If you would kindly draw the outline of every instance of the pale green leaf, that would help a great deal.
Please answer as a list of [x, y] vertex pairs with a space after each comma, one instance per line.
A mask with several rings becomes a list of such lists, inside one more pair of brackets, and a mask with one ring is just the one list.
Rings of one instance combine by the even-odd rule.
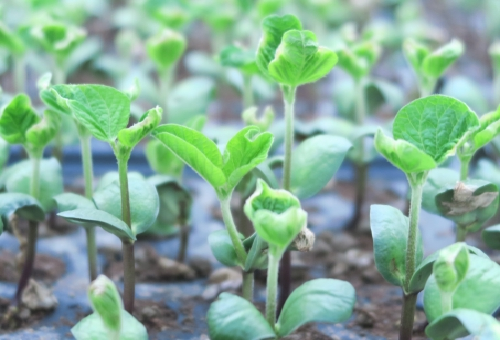
[[187, 43], [184, 37], [179, 33], [169, 29], [164, 29], [158, 34], [150, 38], [147, 42], [147, 52], [149, 56], [155, 63], [160, 70], [165, 70], [172, 66], [182, 55], [186, 48]]
[[224, 265], [228, 267], [233, 267], [239, 265], [235, 250], [233, 244], [229, 235], [226, 230], [219, 230], [209, 234], [208, 240], [212, 253], [217, 260]]
[[500, 339], [500, 322], [490, 315], [469, 309], [454, 309], [438, 318], [426, 327], [425, 331], [427, 336], [434, 340], [451, 340], [465, 337], [469, 335], [473, 335], [475, 339]]
[[[94, 313], [88, 316], [87, 316], [77, 323], [71, 330], [72, 335], [74, 336], [76, 340], [92, 340], [109, 339], [110, 334], [98, 313]], [[122, 328], [119, 336], [116, 340], [149, 340], [146, 328], [134, 317], [124, 310], [121, 311], [122, 321]]]
[[25, 219], [39, 222], [44, 221], [45, 217], [45, 212], [40, 202], [31, 196], [26, 194], [20, 193], [0, 193], [0, 215], [8, 217], [14, 213]]
[[130, 148], [133, 148], [146, 136], [155, 128], [157, 127], [161, 120], [162, 110], [158, 105], [157, 107], [149, 110], [141, 117], [138, 123], [128, 128], [122, 130], [118, 132], [118, 139], [121, 144], [126, 146]]
[[19, 94], [12, 99], [8, 105], [4, 108], [0, 117], [0, 136], [5, 140], [11, 144], [22, 144], [27, 140], [25, 135], [29, 128], [38, 123], [41, 119], [32, 108], [30, 98], [24, 94]]
[[454, 63], [464, 52], [464, 44], [455, 39], [443, 46], [437, 50], [427, 55], [423, 62], [422, 67], [423, 72], [428, 76], [436, 79], [440, 77], [452, 63]]
[[73, 193], [63, 193], [52, 197], [56, 201], [57, 207], [59, 212], [62, 212], [70, 210], [83, 209], [96, 209], [94, 202], [90, 200], [83, 196]]

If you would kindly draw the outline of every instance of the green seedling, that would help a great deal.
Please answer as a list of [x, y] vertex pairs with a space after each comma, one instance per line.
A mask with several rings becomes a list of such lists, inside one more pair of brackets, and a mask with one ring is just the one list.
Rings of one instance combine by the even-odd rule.
[[88, 291], [88, 297], [93, 307], [94, 313], [86, 317], [76, 324], [70, 331], [77, 340], [94, 339], [127, 340], [148, 340], [147, 329], [136, 319], [123, 308], [119, 293], [114, 283], [104, 275], [100, 275], [91, 284]]
[[[360, 128], [364, 126], [366, 113], [365, 90], [367, 84], [368, 76], [381, 54], [381, 47], [377, 42], [368, 40], [358, 42], [337, 51], [339, 59], [339, 66], [347, 72], [354, 79], [355, 104], [354, 121]], [[355, 197], [354, 212], [351, 220], [348, 224], [349, 228], [354, 229], [358, 227], [361, 217], [362, 208], [364, 201], [367, 172], [368, 169], [366, 161], [371, 161], [372, 158], [368, 156], [369, 150], [365, 150], [364, 137], [371, 134], [362, 134], [357, 138], [353, 138], [354, 146], [349, 155], [355, 165], [355, 176], [356, 190]]]
[[[21, 144], [29, 155], [32, 165], [30, 187], [29, 193], [37, 201], [40, 197], [40, 164], [45, 146], [53, 139], [59, 128], [60, 124], [60, 119], [57, 113], [50, 110], [45, 111], [42, 118], [32, 109], [30, 99], [25, 94], [20, 94], [13, 98], [11, 102], [4, 108], [0, 118], [0, 136], [6, 141], [11, 144]], [[30, 279], [32, 272], [34, 260], [38, 225], [38, 220], [30, 220], [26, 256], [22, 274], [18, 285], [17, 298], [19, 303], [23, 291]]]
[[246, 109], [254, 105], [254, 101], [252, 80], [252, 76], [259, 72], [256, 62], [256, 57], [254, 52], [237, 46], [227, 46], [220, 52], [220, 61], [222, 66], [235, 68], [239, 70], [243, 77], [243, 86], [242, 90], [243, 98], [243, 109]]
[[434, 92], [435, 87], [438, 80], [444, 73], [464, 52], [464, 45], [460, 41], [455, 39], [444, 45], [438, 49], [432, 52], [429, 47], [418, 42], [410, 38], [403, 42], [403, 51], [407, 60], [413, 69], [416, 75], [420, 92], [420, 96], [423, 97], [430, 95]]
[[23, 93], [25, 89], [26, 70], [25, 69], [25, 58], [26, 46], [25, 42], [22, 38], [22, 34], [19, 32], [13, 32], [6, 26], [0, 22], [0, 46], [6, 48], [12, 54], [13, 62], [13, 67], [14, 87], [16, 93]]
[[271, 125], [274, 121], [275, 117], [275, 112], [271, 106], [267, 106], [264, 110], [262, 117], [258, 118], [257, 115], [257, 107], [253, 106], [246, 108], [242, 113], [242, 118], [243, 122], [247, 125], [253, 125], [258, 127], [262, 131], [267, 131]]
[[[302, 25], [298, 18], [292, 15], [277, 16], [271, 15], [263, 20], [263, 36], [260, 41], [257, 51], [257, 64], [262, 74], [278, 83], [283, 93], [285, 109], [285, 150], [283, 184], [284, 190], [290, 190], [291, 184], [292, 147], [294, 143], [294, 111], [296, 91], [298, 86], [317, 81], [329, 73], [338, 60], [337, 55], [327, 48], [320, 46], [314, 33], [302, 29]], [[286, 253], [284, 259], [283, 277], [281, 289], [281, 296], [280, 305], [283, 305], [290, 292], [290, 254]]]
[[286, 190], [273, 190], [264, 181], [259, 179], [255, 193], [246, 201], [244, 209], [247, 216], [253, 223], [258, 237], [268, 243], [269, 247], [267, 285], [266, 318], [249, 302], [235, 295], [224, 293], [211, 306], [208, 313], [208, 318], [210, 337], [215, 340], [233, 339], [237, 340], [250, 339], [279, 339], [288, 335], [302, 325], [311, 322], [329, 322], [333, 323], [345, 321], [351, 316], [355, 301], [355, 295], [354, 288], [347, 282], [331, 279], [319, 279], [310, 281], [297, 288], [288, 298], [278, 320], [276, 322], [276, 311], [278, 276], [279, 260], [290, 244], [297, 236], [301, 230], [307, 229], [307, 213], [301, 209], [299, 200]]
[[[428, 276], [424, 291], [424, 308], [429, 324], [425, 332], [432, 340], [457, 339], [471, 334], [481, 338], [497, 338], [500, 330], [500, 323], [490, 316], [500, 306], [500, 295], [497, 290], [498, 281], [499, 265], [489, 259], [487, 255], [472, 247], [468, 247], [465, 243], [456, 243], [443, 249], [436, 254], [428, 257], [435, 258], [432, 271], [432, 275]], [[484, 275], [487, 271], [488, 275]]]
[[[395, 166], [404, 172], [412, 190], [411, 203], [408, 222], [402, 218], [388, 221], [384, 215], [384, 210], [394, 208], [378, 208], [381, 206], [372, 206], [371, 217], [371, 226], [374, 243], [374, 255], [378, 269], [389, 282], [403, 287], [404, 298], [400, 334], [400, 339], [411, 339], [414, 319], [416, 296], [421, 287], [413, 287], [412, 281], [415, 277], [417, 268], [422, 264], [422, 249], [418, 234], [418, 219], [422, 202], [423, 187], [429, 172], [443, 162], [451, 155], [455, 153], [458, 145], [468, 134], [479, 126], [478, 116], [463, 103], [453, 98], [439, 95], [434, 95], [413, 101], [405, 106], [397, 113], [393, 125], [393, 138], [386, 136], [379, 129], [375, 136], [375, 147], [383, 156]], [[392, 237], [392, 230], [397, 228], [402, 230], [401, 238], [408, 241], [395, 243]], [[386, 249], [390, 249], [394, 256], [387, 256]]]
[[174, 73], [176, 64], [183, 54], [186, 48], [187, 43], [185, 39], [181, 34], [169, 29], [164, 29], [159, 34], [152, 37], [147, 41], [147, 51], [149, 56], [153, 61], [157, 67], [159, 83], [159, 98], [163, 99], [161, 101], [163, 110], [163, 116], [162, 120], [165, 124], [168, 120], [168, 115], [167, 111], [168, 105], [168, 96], [170, 93], [172, 83], [174, 79]]
[[[91, 134], [96, 138], [109, 143], [115, 153], [118, 163], [120, 202], [120, 217], [126, 227], [125, 235], [121, 234], [124, 256], [125, 279], [124, 297], [125, 309], [130, 312], [134, 310], [135, 288], [135, 269], [134, 248], [135, 234], [142, 232], [151, 225], [140, 228], [134, 228], [131, 218], [131, 211], [127, 170], [128, 166], [128, 160], [134, 147], [158, 125], [161, 119], [161, 108], [157, 107], [146, 112], [140, 119], [138, 123], [127, 128], [130, 115], [130, 98], [125, 94], [113, 88], [100, 85], [59, 85], [51, 88], [52, 93], [56, 96], [58, 105], [72, 112], [74, 118]], [[90, 221], [96, 221], [89, 216], [81, 214], [78, 220], [82, 221], [86, 218]], [[156, 214], [152, 222], [156, 219]]]

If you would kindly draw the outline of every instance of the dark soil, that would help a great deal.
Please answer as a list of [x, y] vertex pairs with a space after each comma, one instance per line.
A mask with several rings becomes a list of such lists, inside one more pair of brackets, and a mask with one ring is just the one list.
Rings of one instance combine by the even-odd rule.
[[[35, 280], [49, 284], [54, 282], [62, 276], [66, 271], [66, 266], [64, 261], [58, 258], [45, 254], [36, 254], [35, 258], [33, 276]], [[0, 281], [12, 282], [16, 282], [19, 280], [20, 272], [20, 268], [18, 268], [17, 263], [22, 264], [18, 259], [19, 256], [7, 250], [0, 251]]]

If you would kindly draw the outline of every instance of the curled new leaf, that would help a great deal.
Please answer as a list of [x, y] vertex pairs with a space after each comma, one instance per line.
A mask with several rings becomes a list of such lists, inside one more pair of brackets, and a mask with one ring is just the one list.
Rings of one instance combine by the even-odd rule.
[[337, 52], [339, 60], [339, 66], [345, 70], [355, 79], [359, 79], [369, 74], [372, 68], [380, 56], [381, 50], [379, 45], [372, 41], [367, 41], [360, 43], [351, 48], [345, 48]]
[[162, 109], [158, 106], [155, 108], [151, 109], [144, 114], [140, 119], [138, 123], [128, 128], [119, 131], [118, 135], [118, 139], [121, 144], [130, 148], [134, 148], [139, 142], [155, 128], [157, 127], [161, 120]]
[[220, 60], [222, 65], [228, 67], [232, 67], [240, 69], [243, 73], [248, 74], [253, 74], [258, 72], [258, 70], [255, 59], [255, 53], [251, 51], [242, 49], [242, 48], [235, 46], [228, 46], [222, 50], [220, 56]]
[[61, 125], [61, 118], [59, 114], [51, 110], [45, 110], [42, 120], [36, 124], [30, 127], [26, 132], [26, 145], [28, 150], [37, 149], [41, 149], [47, 145], [55, 136]]
[[426, 56], [427, 57], [423, 60], [422, 67], [424, 72], [427, 76], [435, 78], [439, 78], [453, 62], [464, 53], [464, 45], [458, 40], [454, 39], [452, 41]]
[[41, 44], [46, 51], [56, 56], [59, 60], [59, 62], [67, 58], [72, 51], [83, 41], [86, 36], [85, 30], [77, 27], [60, 23], [50, 23], [46, 24], [33, 26], [30, 33], [32, 37]]
[[433, 272], [437, 285], [441, 292], [446, 292], [453, 293], [465, 277], [469, 266], [469, 252], [465, 244], [466, 243], [456, 243], [445, 248], [440, 251], [438, 256], [433, 265]]
[[26, 131], [34, 125], [38, 123], [41, 119], [32, 108], [30, 98], [24, 94], [19, 94], [11, 100], [11, 102], [4, 108], [0, 118], [0, 136], [5, 140], [11, 144], [24, 144], [26, 140]]
[[[112, 339], [113, 336], [106, 327], [101, 317], [98, 313], [93, 313], [83, 319], [74, 326], [71, 331], [76, 340], [101, 339]], [[121, 310], [122, 318], [121, 322], [123, 327], [122, 328], [118, 340], [148, 340], [148, 336], [146, 328], [134, 317], [124, 310]]]
[[91, 284], [88, 291], [88, 296], [94, 310], [101, 318], [106, 328], [111, 331], [119, 334], [121, 330], [121, 314], [122, 306], [120, 296], [116, 286], [111, 280], [104, 275], [99, 275]]
[[269, 63], [268, 67], [269, 75], [276, 81], [281, 84], [293, 87], [308, 83], [314, 82], [327, 75], [339, 59], [334, 52], [324, 47], [318, 46], [317, 39], [314, 33], [309, 31], [289, 30], [284, 34], [281, 42], [276, 51], [275, 58]]
[[156, 64], [161, 71], [165, 70], [172, 66], [182, 55], [186, 47], [186, 40], [181, 34], [169, 29], [165, 29], [157, 35], [149, 39], [147, 43], [147, 51], [149, 56]]

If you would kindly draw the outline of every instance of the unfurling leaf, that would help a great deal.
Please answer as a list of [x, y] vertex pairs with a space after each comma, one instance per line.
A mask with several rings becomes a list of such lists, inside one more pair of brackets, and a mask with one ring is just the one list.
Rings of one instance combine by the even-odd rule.
[[149, 56], [156, 64], [160, 71], [164, 71], [171, 67], [183, 54], [187, 44], [185, 39], [181, 34], [169, 29], [165, 29], [157, 35], [150, 38], [147, 42], [147, 51]]
[[433, 272], [437, 285], [441, 292], [453, 293], [465, 277], [469, 266], [469, 252], [465, 244], [466, 243], [456, 243], [445, 248], [440, 251], [438, 257], [435, 261], [433, 267]]
[[134, 148], [137, 144], [155, 128], [157, 127], [161, 120], [162, 110], [158, 105], [157, 107], [149, 110], [141, 117], [138, 123], [128, 128], [118, 131], [118, 139], [121, 144], [125, 146], [130, 148]]
[[13, 98], [9, 104], [4, 108], [0, 118], [0, 136], [6, 141], [11, 144], [24, 144], [26, 140], [26, 132], [34, 125], [38, 123], [41, 119], [32, 108], [30, 98], [24, 94], [19, 94]]
[[258, 73], [258, 68], [255, 59], [256, 59], [254, 51], [245, 50], [239, 47], [235, 46], [228, 46], [221, 51], [220, 58], [221, 65], [228, 67], [232, 67], [240, 69], [243, 73], [249, 75], [253, 74]]

